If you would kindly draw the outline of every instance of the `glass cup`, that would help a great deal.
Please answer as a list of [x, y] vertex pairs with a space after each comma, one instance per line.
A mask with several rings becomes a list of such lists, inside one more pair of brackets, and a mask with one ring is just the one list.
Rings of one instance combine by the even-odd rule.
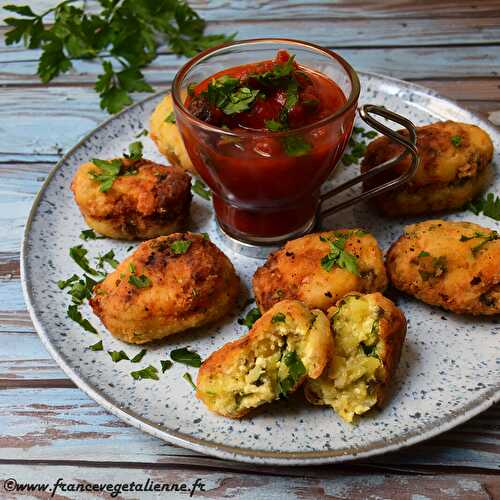
[[[327, 49], [301, 41], [282, 39], [257, 39], [232, 43], [202, 52], [183, 66], [173, 82], [172, 89], [176, 121], [188, 153], [198, 173], [212, 191], [216, 218], [222, 230], [232, 238], [253, 244], [269, 245], [304, 234], [315, 226], [320, 206], [326, 195], [320, 196], [321, 185], [330, 176], [343, 154], [352, 130], [360, 89], [359, 79], [353, 68], [337, 54]], [[328, 77], [340, 87], [346, 99], [345, 104], [332, 114], [316, 122], [296, 129], [278, 132], [222, 129], [199, 120], [191, 114], [183, 104], [190, 86], [198, 83], [221, 71], [229, 68], [273, 59], [279, 49], [294, 54], [299, 65]], [[297, 152], [287, 146], [298, 142], [309, 146]]]

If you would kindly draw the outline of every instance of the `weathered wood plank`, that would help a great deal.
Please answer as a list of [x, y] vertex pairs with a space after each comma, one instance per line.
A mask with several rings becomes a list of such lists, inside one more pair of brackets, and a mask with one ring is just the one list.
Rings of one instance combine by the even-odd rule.
[[[500, 71], [500, 52], [497, 46], [487, 45], [488, 46], [449, 47], [445, 50], [441, 47], [377, 48], [341, 48], [337, 51], [357, 69], [374, 72], [403, 79], [416, 79], [421, 80], [441, 78], [497, 77]], [[10, 85], [29, 84], [40, 84], [36, 72], [38, 60], [36, 51], [25, 51], [19, 50], [0, 52], [0, 84]], [[171, 54], [161, 54], [144, 72], [148, 81], [154, 84], [170, 82], [186, 59], [177, 57]], [[101, 65], [96, 61], [75, 61], [73, 70], [55, 79], [53, 83], [69, 84], [82, 83], [93, 84], [101, 70]], [[411, 60], [412, 64], [407, 63]]]
[[[0, 460], [59, 461], [74, 461], [94, 463], [96, 459], [95, 450], [99, 448], [98, 462], [109, 463], [115, 461], [136, 463], [209, 465], [220, 461], [200, 456], [193, 452], [175, 447], [149, 436], [122, 422], [97, 405], [78, 389], [60, 388], [19, 388], [0, 389], [0, 446], [2, 453]], [[440, 466], [471, 467], [498, 470], [500, 463], [500, 430], [498, 424], [500, 413], [500, 404], [458, 428], [420, 445], [381, 457], [362, 461], [363, 464], [383, 464], [388, 467], [407, 466]], [[134, 449], [134, 453], [124, 455], [124, 450]], [[248, 466], [240, 465], [242, 471]]]
[[[206, 33], [237, 33], [237, 38], [241, 40], [259, 37], [281, 37], [299, 39], [306, 39], [311, 42], [330, 47], [343, 48], [370, 47], [388, 47], [454, 45], [462, 46], [496, 44], [500, 43], [500, 26], [498, 17], [441, 19], [430, 18], [424, 19], [333, 19], [328, 16], [310, 20], [298, 17], [290, 20], [280, 20], [273, 17], [259, 20], [243, 16], [238, 20], [225, 20], [223, 16], [209, 23]], [[38, 59], [40, 51], [26, 50], [20, 45], [5, 46], [3, 36], [8, 28], [0, 28], [0, 61], [25, 60]], [[161, 52], [165, 54], [171, 52], [168, 47], [162, 47]]]
[[[243, 500], [279, 500], [285, 498], [292, 500], [311, 500], [348, 498], [353, 500], [371, 498], [425, 499], [430, 498], [476, 500], [491, 499], [500, 486], [500, 477], [481, 474], [465, 475], [400, 475], [337, 473], [334, 468], [327, 477], [276, 477], [271, 470], [264, 474], [244, 473], [235, 474], [230, 472], [177, 467], [159, 468], [144, 467], [129, 469], [118, 467], [102, 469], [97, 467], [51, 466], [1, 465], [0, 472], [4, 478], [15, 478], [20, 484], [35, 483], [46, 485], [47, 493], [18, 493], [19, 497], [27, 495], [31, 498], [48, 498], [55, 483], [59, 480], [60, 487], [55, 491], [57, 498], [78, 498], [78, 494], [72, 493], [70, 483], [92, 486], [102, 484], [115, 488], [119, 498], [166, 498], [179, 499], [189, 497], [196, 481], [203, 486], [195, 489], [194, 497], [202, 496], [208, 499], [237, 498]], [[147, 481], [149, 485], [163, 486], [163, 493], [141, 492], [140, 486], [132, 486], [132, 493], [119, 485], [130, 484], [145, 486]], [[101, 493], [85, 494], [85, 498], [98, 498], [109, 496]], [[185, 492], [179, 489], [183, 483]]]
[[[452, 0], [428, 3], [411, 0], [354, 0], [317, 0], [313, 3], [302, 0], [234, 0], [190, 0], [189, 4], [195, 9], [208, 21], [215, 21], [220, 19], [231, 20], [237, 20], [245, 17], [257, 20], [262, 19], [292, 19], [296, 18], [305, 19], [323, 18], [327, 17], [352, 20], [367, 18], [395, 18], [399, 19], [424, 18], [468, 18], [490, 16], [498, 16], [498, 0], [477, 0], [473, 1], [461, 0]], [[35, 12], [40, 13], [57, 4], [56, 0], [37, 0]], [[88, 0], [87, 4], [90, 12], [99, 11], [96, 0]], [[30, 3], [25, 0], [8, 0], [9, 4], [23, 5]], [[0, 11], [0, 24], [3, 24], [3, 19], [11, 15], [4, 11]]]

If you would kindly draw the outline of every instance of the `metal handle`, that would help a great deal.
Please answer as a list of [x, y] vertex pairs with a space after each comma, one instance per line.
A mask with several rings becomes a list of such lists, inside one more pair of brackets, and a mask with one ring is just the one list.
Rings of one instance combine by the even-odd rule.
[[[376, 105], [366, 104], [359, 109], [360, 116], [366, 123], [392, 140], [402, 145], [405, 149], [400, 155], [381, 164], [365, 173], [353, 178], [346, 182], [321, 195], [317, 216], [317, 223], [319, 227], [324, 218], [341, 210], [395, 188], [405, 183], [413, 177], [420, 163], [420, 157], [416, 147], [417, 132], [414, 124], [409, 120], [398, 114]], [[391, 168], [404, 158], [411, 153], [412, 159], [410, 168], [400, 176], [385, 183], [363, 192], [357, 196], [326, 209], [321, 209], [324, 202], [351, 187]], [[375, 119], [372, 115], [377, 115], [404, 126], [409, 133], [408, 138], [393, 130]]]

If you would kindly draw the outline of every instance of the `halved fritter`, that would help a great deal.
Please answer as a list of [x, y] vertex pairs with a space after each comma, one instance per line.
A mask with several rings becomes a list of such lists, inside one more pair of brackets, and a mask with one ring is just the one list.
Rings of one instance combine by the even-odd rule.
[[429, 304], [436, 305], [457, 313], [479, 315], [500, 313], [500, 235], [495, 231], [470, 222], [460, 221], [430, 220], [405, 227], [405, 233], [390, 248], [386, 257], [387, 270], [391, 280], [395, 287]]
[[[488, 185], [492, 177], [492, 169], [490, 165], [493, 153], [493, 144], [488, 134], [478, 126], [449, 121], [435, 123], [417, 128], [417, 145], [421, 158], [421, 162], [413, 179], [403, 186], [375, 198], [374, 203], [384, 214], [393, 216], [427, 214], [442, 211], [459, 209], [479, 195]], [[361, 166], [361, 172], [366, 172], [378, 165], [398, 155], [403, 151], [403, 147], [385, 137], [381, 137], [369, 144]], [[366, 189], [395, 177], [409, 169], [411, 159], [408, 155], [390, 171], [374, 177], [364, 185]], [[406, 129], [398, 132], [408, 137]]]
[[328, 318], [319, 310], [310, 311], [305, 305], [298, 301], [286, 300], [275, 305], [257, 321], [247, 335], [222, 347], [205, 360], [198, 373], [196, 395], [211, 411], [230, 418], [240, 418], [254, 408], [291, 394], [299, 387], [306, 377], [315, 378], [321, 374], [331, 354], [332, 342]]
[[124, 158], [112, 162], [121, 162], [120, 171], [110, 186], [95, 178], [104, 172], [93, 163], [86, 163], [80, 166], [73, 179], [71, 187], [76, 201], [88, 225], [99, 233], [112, 238], [129, 240], [154, 238], [161, 235], [166, 235], [182, 229], [187, 222], [192, 198], [190, 177], [180, 168], [161, 165], [148, 160], [132, 160]]
[[157, 106], [151, 116], [150, 121], [150, 137], [155, 143], [158, 149], [172, 164], [177, 166], [188, 172], [196, 174], [196, 170], [193, 165], [186, 150], [182, 137], [175, 122], [173, 101], [171, 94], [167, 94]]
[[235, 305], [240, 289], [239, 280], [229, 259], [212, 243], [202, 235], [190, 233], [176, 233], [169, 236], [161, 237], [142, 243], [133, 254], [120, 263], [116, 269], [94, 288], [93, 295], [89, 302], [94, 312], [113, 335], [127, 342], [140, 344], [159, 339], [187, 329], [210, 323], [228, 314]]
[[342, 229], [342, 230], [314, 233], [288, 242], [279, 250], [271, 255], [263, 266], [258, 268], [253, 278], [253, 285], [256, 301], [262, 311], [269, 309], [274, 304], [284, 299], [295, 299], [303, 301], [308, 307], [326, 310], [337, 302], [342, 296], [352, 291], [367, 293], [384, 290], [388, 284], [382, 253], [374, 237], [367, 232], [357, 229]]
[[406, 331], [406, 321], [402, 312], [388, 299], [377, 292], [369, 295], [351, 294], [347, 295], [328, 311], [334, 340], [334, 348], [333, 355], [323, 374], [315, 380], [308, 379], [305, 386], [306, 397], [312, 403], [318, 405], [330, 405], [346, 422], [352, 422], [355, 416], [364, 414], [372, 408], [382, 404], [387, 395], [388, 385], [393, 377], [398, 365]]

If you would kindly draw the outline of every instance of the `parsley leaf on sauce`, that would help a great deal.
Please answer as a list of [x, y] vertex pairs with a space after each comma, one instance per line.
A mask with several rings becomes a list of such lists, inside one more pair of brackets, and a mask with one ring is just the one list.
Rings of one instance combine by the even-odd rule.
[[297, 157], [306, 155], [310, 152], [312, 148], [311, 144], [307, 142], [304, 138], [298, 135], [291, 135], [283, 138], [283, 147], [285, 152], [288, 156]]

